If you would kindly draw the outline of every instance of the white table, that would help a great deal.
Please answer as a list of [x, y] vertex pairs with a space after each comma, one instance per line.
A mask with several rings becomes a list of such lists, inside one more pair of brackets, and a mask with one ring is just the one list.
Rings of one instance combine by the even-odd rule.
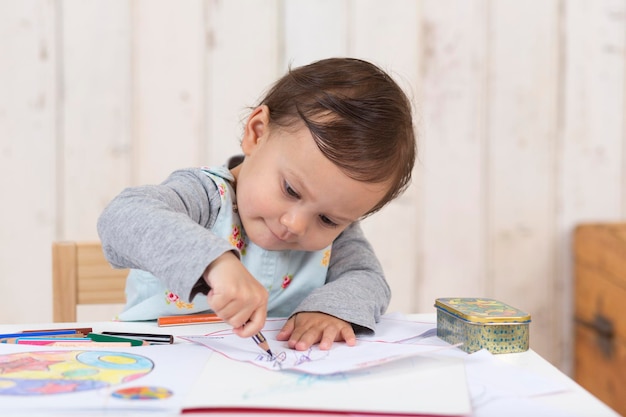
[[[498, 355], [493, 356], [503, 362], [518, 366], [535, 373], [555, 380], [567, 387], [568, 391], [531, 398], [534, 403], [546, 405], [562, 411], [564, 416], [620, 417], [619, 415], [595, 397], [532, 350], [522, 353]], [[226, 324], [213, 324], [163, 327], [159, 327], [153, 322], [87, 322], [85, 323], [68, 323], [20, 324], [0, 325], [0, 333], [18, 332], [27, 329], [55, 329], [67, 327], [92, 327], [94, 332], [109, 331], [155, 333], [171, 334], [179, 336], [205, 334], [223, 328], [227, 328]], [[435, 314], [413, 314], [408, 317], [418, 321], [435, 323]], [[228, 412], [230, 413], [210, 413], [211, 416], [247, 416], [253, 414]], [[479, 409], [473, 416], [478, 417], [490, 417], [492, 413], [481, 413]], [[501, 415], [511, 415], [511, 409], [502, 409]], [[2, 402], [0, 397], [0, 415], [6, 415], [2, 411]], [[176, 343], [187, 343], [186, 341], [176, 338]], [[46, 415], [55, 415], [54, 410], [50, 410]], [[308, 415], [305, 413], [292, 414], [298, 416]], [[280, 414], [287, 417], [291, 414]]]

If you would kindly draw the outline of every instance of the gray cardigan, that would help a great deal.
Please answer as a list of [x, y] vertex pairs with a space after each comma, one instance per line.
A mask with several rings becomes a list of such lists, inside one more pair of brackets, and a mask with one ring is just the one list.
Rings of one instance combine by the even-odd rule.
[[[214, 182], [199, 169], [184, 169], [173, 172], [161, 185], [150, 185], [127, 188], [109, 203], [99, 218], [97, 225], [105, 256], [114, 267], [140, 269], [162, 278], [169, 289], [189, 300], [203, 285], [202, 273], [211, 262], [224, 253], [233, 249], [230, 243], [212, 233], [210, 229], [217, 218], [221, 203], [219, 192]], [[326, 284], [312, 291], [293, 312], [317, 311], [329, 314], [352, 324], [356, 331], [373, 331], [376, 323], [387, 308], [391, 294], [380, 264], [371, 246], [364, 236], [359, 224], [355, 222], [340, 234], [333, 243]]]

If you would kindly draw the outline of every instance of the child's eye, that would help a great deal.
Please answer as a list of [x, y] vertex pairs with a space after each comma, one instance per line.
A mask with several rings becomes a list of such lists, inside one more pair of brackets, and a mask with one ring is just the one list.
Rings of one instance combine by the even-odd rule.
[[295, 198], [299, 198], [299, 195], [285, 180], [284, 185], [284, 189], [286, 194], [290, 196]]
[[332, 227], [337, 227], [338, 225], [333, 221], [327, 217], [323, 215], [320, 215], [319, 217], [321, 221], [325, 226]]

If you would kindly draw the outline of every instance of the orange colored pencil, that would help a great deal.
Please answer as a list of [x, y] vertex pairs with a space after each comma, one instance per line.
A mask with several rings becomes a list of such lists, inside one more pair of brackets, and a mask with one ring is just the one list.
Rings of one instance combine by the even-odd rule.
[[159, 327], [182, 325], [194, 324], [198, 324], [215, 323], [223, 322], [223, 320], [213, 313], [209, 313], [205, 314], [178, 315], [172, 316], [163, 316], [158, 318], [157, 321]]

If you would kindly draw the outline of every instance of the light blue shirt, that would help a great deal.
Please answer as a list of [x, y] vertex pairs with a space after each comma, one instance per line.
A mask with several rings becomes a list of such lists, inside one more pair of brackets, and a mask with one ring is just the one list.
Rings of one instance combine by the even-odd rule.
[[[309, 293], [325, 284], [331, 252], [331, 246], [319, 251], [268, 251], [256, 245], [248, 239], [236, 209], [236, 196], [232, 185], [234, 178], [226, 167], [203, 168], [203, 172], [216, 183], [221, 199], [221, 209], [211, 231], [231, 244], [237, 251], [243, 264], [250, 272], [269, 292], [268, 316], [279, 317], [288, 317]], [[184, 298], [167, 288], [163, 282], [148, 272], [136, 269], [132, 269], [128, 276], [126, 288], [127, 303], [124, 310], [117, 318], [123, 321], [152, 320], [161, 316], [198, 313], [210, 310], [206, 295], [198, 294], [188, 303]]]

